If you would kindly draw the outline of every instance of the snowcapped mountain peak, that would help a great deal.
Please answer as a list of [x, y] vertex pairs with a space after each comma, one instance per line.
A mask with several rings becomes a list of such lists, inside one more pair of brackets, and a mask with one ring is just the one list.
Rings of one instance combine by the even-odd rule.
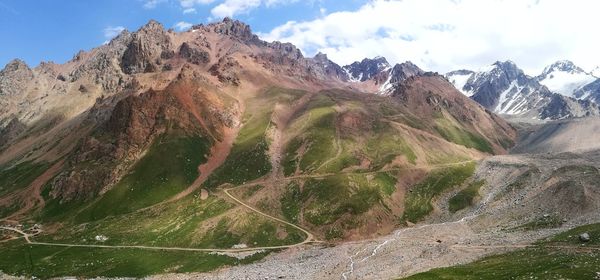
[[539, 82], [547, 87], [552, 91], [570, 97], [575, 97], [575, 93], [586, 85], [591, 83], [597, 79], [597, 78], [586, 72], [581, 68], [577, 66], [572, 62], [567, 60], [562, 60], [556, 62], [551, 65], [546, 67], [540, 76], [536, 77]]
[[591, 75], [597, 78], [600, 78], [600, 66], [595, 67], [591, 72], [590, 70], [590, 73]]
[[350, 81], [357, 82], [361, 82], [366, 81], [372, 78], [383, 71], [387, 70], [392, 67], [385, 58], [381, 56], [378, 56], [372, 59], [366, 58], [361, 61], [357, 61], [349, 65], [342, 67], [349, 77]]
[[554, 72], [564, 72], [568, 73], [573, 74], [585, 73], [585, 71], [581, 68], [575, 65], [572, 61], [566, 60], [560, 60], [546, 67], [543, 72], [541, 76], [552, 74]]

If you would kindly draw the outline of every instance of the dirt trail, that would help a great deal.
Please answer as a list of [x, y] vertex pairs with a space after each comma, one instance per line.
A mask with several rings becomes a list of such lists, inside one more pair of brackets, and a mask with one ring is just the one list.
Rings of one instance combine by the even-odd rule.
[[37, 207], [41, 209], [45, 206], [45, 201], [41, 195], [42, 187], [52, 178], [58, 173], [64, 164], [64, 160], [60, 160], [54, 164], [48, 169], [33, 181], [27, 188], [15, 195], [12, 199], [21, 199], [23, 203], [22, 207], [17, 211], [2, 220], [8, 220], [10, 219], [19, 220], [19, 218], [31, 210]]
[[275, 179], [283, 177], [281, 162], [285, 141], [284, 131], [288, 126], [291, 119], [301, 108], [303, 108], [314, 95], [314, 92], [309, 92], [293, 103], [289, 105], [279, 104], [281, 103], [276, 104], [275, 108], [271, 117], [271, 120], [274, 124], [272, 135], [272, 143], [270, 144], [269, 151], [272, 169], [271, 174], [271, 178]]
[[[275, 221], [295, 228], [303, 232], [307, 237], [301, 242], [288, 245], [256, 247], [248, 248], [230, 249], [208, 248], [196, 248], [174, 247], [153, 246], [133, 245], [106, 245], [84, 244], [60, 243], [36, 242], [29, 239], [41, 233], [41, 231], [31, 234], [12, 227], [0, 226], [1, 230], [13, 231], [21, 234], [28, 244], [49, 246], [68, 247], [101, 248], [113, 248], [122, 249], [124, 248], [177, 251], [211, 252], [218, 253], [234, 253], [282, 249], [287, 249], [302, 246], [311, 243], [322, 243], [322, 241], [315, 239], [313, 234], [299, 226], [294, 224], [262, 212], [238, 199], [229, 192], [231, 190], [252, 185], [257, 183], [250, 183], [226, 189], [224, 189], [224, 193], [230, 198], [242, 206], [267, 218]], [[16, 238], [12, 238], [9, 240], [18, 239]]]
[[312, 233], [297, 225], [278, 218], [265, 213], [260, 211], [253, 207], [245, 203], [239, 199], [229, 193], [230, 190], [238, 189], [239, 188], [247, 186], [245, 185], [235, 187], [226, 189], [224, 191], [225, 194], [238, 203], [251, 210], [261, 215], [278, 222], [295, 228], [301, 231], [307, 235], [306, 239], [300, 243], [296, 244], [297, 246], [313, 242], [323, 242], [317, 240]]
[[199, 175], [193, 183], [186, 189], [165, 202], [172, 202], [180, 199], [198, 190], [212, 172], [224, 163], [230, 152], [239, 130], [239, 126], [234, 128], [224, 128], [223, 140], [217, 143], [211, 147], [210, 155], [205, 163], [200, 165], [198, 168]]

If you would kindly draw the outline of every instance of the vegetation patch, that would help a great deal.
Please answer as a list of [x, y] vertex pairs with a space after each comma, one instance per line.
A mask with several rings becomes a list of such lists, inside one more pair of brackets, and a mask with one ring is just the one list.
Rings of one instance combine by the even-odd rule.
[[466, 130], [457, 126], [450, 121], [442, 118], [436, 119], [434, 129], [446, 140], [469, 148], [473, 148], [483, 152], [493, 154], [493, 149], [490, 143], [486, 139], [481, 136]]
[[268, 154], [269, 146], [266, 134], [271, 122], [271, 117], [276, 103], [290, 103], [299, 98], [305, 93], [302, 91], [291, 90], [276, 88], [271, 88], [261, 95], [254, 98], [247, 103], [252, 104], [256, 104], [256, 107], [247, 108], [244, 117], [242, 127], [226, 160], [223, 164], [212, 173], [203, 185], [208, 188], [215, 188], [224, 183], [241, 184], [257, 179], [269, 173], [272, 168]]
[[449, 201], [449, 212], [453, 213], [473, 205], [476, 197], [479, 195], [479, 190], [485, 183], [484, 179], [479, 181], [471, 182], [466, 188], [462, 190], [452, 197]]
[[133, 167], [130, 173], [121, 179], [119, 183], [112, 188], [99, 199], [77, 216], [79, 221], [97, 220], [110, 215], [116, 215], [126, 213], [158, 203], [173, 196], [187, 188], [198, 176], [198, 166], [205, 161], [211, 145], [206, 139], [195, 136], [190, 137], [173, 134], [164, 134], [154, 142], [144, 157], [139, 160]]
[[264, 188], [264, 186], [259, 184], [255, 185], [254, 185], [243, 188], [242, 197], [244, 199], [250, 198], [260, 190]]
[[79, 277], [143, 277], [156, 274], [167, 273], [201, 272], [210, 271], [226, 265], [235, 265], [253, 262], [262, 258], [268, 253], [256, 254], [241, 260], [226, 256], [201, 252], [177, 251], [169, 251], [137, 249], [88, 248], [66, 247], [56, 247], [24, 244], [21, 240], [2, 245], [2, 254], [0, 254], [0, 268], [4, 273], [44, 279], [69, 275], [75, 275]]
[[559, 234], [548, 240], [548, 243], [557, 243], [562, 244], [573, 245], [582, 244], [581, 240], [579, 240], [579, 235], [587, 232], [590, 236], [590, 240], [584, 244], [591, 245], [600, 245], [600, 223], [595, 223], [597, 224], [592, 224], [578, 227], [568, 231]]
[[280, 199], [281, 207], [282, 212], [284, 217], [289, 221], [293, 223], [298, 223], [300, 214], [302, 199], [302, 194], [299, 185], [295, 182], [291, 182], [286, 186], [286, 190], [284, 194]]
[[372, 124], [372, 130], [373, 134], [368, 138], [364, 152], [371, 158], [374, 163], [371, 169], [378, 169], [391, 162], [398, 156], [404, 155], [410, 163], [414, 164], [416, 160], [416, 156], [413, 150], [403, 138], [399, 134], [397, 130], [392, 127], [389, 123], [380, 121], [374, 121]]
[[436, 279], [457, 279], [474, 280], [487, 279], [491, 280], [498, 279], [595, 279], [600, 265], [600, 255], [597, 251], [585, 253], [581, 253], [573, 250], [552, 249], [543, 247], [526, 249], [506, 254], [488, 257], [473, 263], [445, 268], [436, 269], [414, 275], [405, 279], [415, 280]]
[[[586, 245], [600, 245], [600, 224], [591, 224], [576, 228], [539, 242], [533, 247], [524, 249], [509, 253], [487, 257], [469, 264], [431, 270], [427, 272], [417, 274], [404, 279], [416, 280], [433, 279], [491, 279], [596, 279], [600, 268], [600, 250], [585, 250], [585, 247], [579, 247], [582, 243], [579, 239], [579, 234], [587, 232], [592, 238]], [[563, 246], [573, 246], [572, 250]], [[559, 245], [563, 248], [552, 247]]]
[[411, 188], [405, 198], [405, 210], [401, 221], [409, 221], [414, 223], [419, 221], [427, 215], [433, 210], [432, 199], [436, 196], [453, 187], [461, 185], [470, 177], [471, 177], [475, 169], [475, 163], [471, 162], [469, 163], [465, 163], [460, 166], [450, 167], [433, 171], [420, 183]]
[[23, 162], [11, 168], [5, 169], [0, 172], [0, 196], [7, 194], [11, 192], [25, 188], [29, 186], [32, 182], [46, 171], [50, 166], [50, 164], [46, 162], [38, 163], [29, 161], [27, 162]]
[[381, 193], [378, 187], [370, 186], [364, 174], [358, 174], [340, 175], [342, 174], [328, 177], [324, 179], [309, 179], [305, 183], [301, 197], [307, 203], [304, 210], [304, 216], [307, 221], [315, 225], [325, 225], [333, 223], [346, 213], [353, 215], [359, 215], [369, 210], [372, 206], [381, 201]]
[[544, 216], [536, 218], [536, 219], [532, 221], [517, 227], [516, 229], [531, 230], [535, 230], [547, 228], [555, 228], [561, 226], [563, 223], [561, 218], [555, 215], [544, 215]]

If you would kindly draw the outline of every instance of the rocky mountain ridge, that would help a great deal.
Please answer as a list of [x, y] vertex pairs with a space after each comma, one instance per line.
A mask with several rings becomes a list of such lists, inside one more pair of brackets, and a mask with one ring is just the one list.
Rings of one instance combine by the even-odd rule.
[[462, 70], [449, 72], [446, 76], [459, 90], [485, 107], [497, 113], [514, 117], [545, 120], [550, 119], [560, 119], [600, 115], [600, 111], [597, 104], [588, 99], [576, 99], [550, 90], [544, 83], [558, 75], [556, 72], [579, 75], [588, 75], [582, 69], [567, 61], [558, 62], [546, 68], [541, 76], [533, 77], [527, 76], [514, 62], [506, 61], [504, 62], [497, 62], [476, 72], [467, 70]]

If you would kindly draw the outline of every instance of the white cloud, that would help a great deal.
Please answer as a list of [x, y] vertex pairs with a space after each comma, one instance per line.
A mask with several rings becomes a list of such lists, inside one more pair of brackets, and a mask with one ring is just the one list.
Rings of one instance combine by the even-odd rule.
[[109, 40], [115, 37], [121, 33], [121, 32], [126, 29], [122, 26], [118, 26], [114, 27], [110, 26], [103, 29], [103, 34], [105, 38]]
[[184, 15], [185, 14], [196, 13], [196, 9], [194, 8], [187, 8], [183, 10]]
[[143, 7], [147, 9], [154, 9], [158, 4], [168, 1], [166, 0], [145, 0]]
[[180, 21], [181, 22], [177, 22], [174, 26], [178, 31], [183, 31], [188, 29], [192, 27], [193, 24], [188, 22]]
[[212, 16], [217, 18], [230, 17], [234, 16], [234, 15], [247, 13], [251, 10], [255, 9], [261, 5], [261, 0], [225, 0], [224, 2], [218, 5], [211, 10]]
[[596, 36], [597, 32], [597, 12], [600, 8], [600, 1], [576, 0], [567, 1], [559, 0], [415, 0], [394, 1], [374, 0], [355, 11], [330, 13], [312, 21], [286, 23], [260, 36], [266, 40], [276, 40], [294, 43], [310, 56], [318, 51], [326, 52], [331, 59], [341, 64], [346, 64], [366, 57], [385, 56], [393, 63], [409, 60], [428, 70], [444, 72], [459, 68], [476, 68], [500, 60], [511, 59], [531, 74], [536, 74], [546, 65], [560, 59], [570, 59], [584, 68], [590, 69], [600, 64], [600, 58]]
[[187, 9], [192, 8], [197, 5], [205, 5], [210, 4], [216, 0], [179, 0], [180, 4], [182, 8]]
[[298, 0], [235, 0], [225, 0], [220, 4], [215, 7], [211, 10], [212, 17], [215, 18], [232, 17], [236, 15], [249, 13], [250, 11], [255, 9], [263, 5], [268, 8], [295, 3], [300, 1]]
[[265, 3], [266, 6], [269, 7], [280, 5], [285, 5], [295, 3], [300, 1], [298, 0], [266, 0]]

